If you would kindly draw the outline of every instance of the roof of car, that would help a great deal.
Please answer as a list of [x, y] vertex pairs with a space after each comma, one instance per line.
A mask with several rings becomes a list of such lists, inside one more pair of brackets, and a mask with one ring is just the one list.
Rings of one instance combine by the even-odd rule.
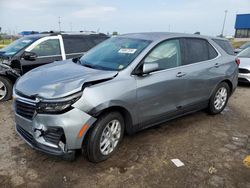
[[196, 38], [213, 39], [227, 40], [227, 39], [216, 37], [212, 37], [206, 36], [195, 34], [178, 33], [164, 32], [146, 32], [142, 33], [131, 33], [120, 35], [118, 36], [121, 37], [132, 38], [146, 40], [154, 41], [161, 40], [169, 38], [180, 37], [192, 37]]
[[86, 36], [93, 35], [108, 36], [102, 33], [85, 32], [60, 32], [62, 33], [58, 32], [43, 32], [45, 33], [33, 34], [24, 36], [24, 37], [37, 38], [37, 39], [48, 36], [54, 36], [58, 35], [67, 36]]

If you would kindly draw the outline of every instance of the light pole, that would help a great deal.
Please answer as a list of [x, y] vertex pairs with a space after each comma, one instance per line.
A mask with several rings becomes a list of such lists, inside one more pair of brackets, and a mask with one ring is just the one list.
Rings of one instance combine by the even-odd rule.
[[225, 24], [228, 10], [225, 10], [225, 14], [223, 24], [221, 33], [221, 37], [223, 37]]
[[72, 22], [70, 22], [70, 30], [72, 33]]
[[58, 18], [59, 31], [61, 32], [61, 24], [60, 15]]

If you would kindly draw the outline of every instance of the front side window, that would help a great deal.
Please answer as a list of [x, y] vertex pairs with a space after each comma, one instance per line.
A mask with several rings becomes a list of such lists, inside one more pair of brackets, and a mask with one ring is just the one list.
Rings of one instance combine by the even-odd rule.
[[153, 49], [147, 56], [144, 60], [144, 64], [151, 64], [155, 63], [158, 64], [159, 70], [162, 70], [176, 67], [181, 65], [181, 60], [180, 45], [179, 40], [169, 40], [160, 44]]
[[57, 39], [49, 39], [40, 43], [30, 51], [35, 53], [39, 56], [46, 56], [57, 55], [61, 55], [60, 44], [59, 40]]
[[85, 66], [96, 69], [109, 70], [121, 70], [125, 68], [144, 50], [151, 42], [152, 41], [146, 40], [118, 37], [114, 37], [103, 42], [98, 45], [85, 54], [80, 60], [82, 65]]

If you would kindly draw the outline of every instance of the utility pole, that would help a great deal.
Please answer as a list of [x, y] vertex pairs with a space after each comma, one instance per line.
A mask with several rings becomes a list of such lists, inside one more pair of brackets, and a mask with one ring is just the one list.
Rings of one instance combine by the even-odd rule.
[[227, 14], [228, 10], [225, 10], [225, 14], [222, 28], [221, 37], [223, 37], [224, 33], [224, 29], [226, 21]]
[[61, 24], [60, 15], [58, 18], [59, 31], [61, 32]]
[[70, 22], [70, 30], [72, 33], [72, 22]]

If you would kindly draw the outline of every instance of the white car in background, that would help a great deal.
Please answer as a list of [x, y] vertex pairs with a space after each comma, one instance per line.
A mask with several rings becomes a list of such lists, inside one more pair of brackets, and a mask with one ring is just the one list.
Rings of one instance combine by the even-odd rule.
[[247, 48], [240, 52], [237, 56], [240, 60], [239, 70], [239, 74], [238, 79], [239, 77], [239, 82], [250, 83], [250, 47]]

